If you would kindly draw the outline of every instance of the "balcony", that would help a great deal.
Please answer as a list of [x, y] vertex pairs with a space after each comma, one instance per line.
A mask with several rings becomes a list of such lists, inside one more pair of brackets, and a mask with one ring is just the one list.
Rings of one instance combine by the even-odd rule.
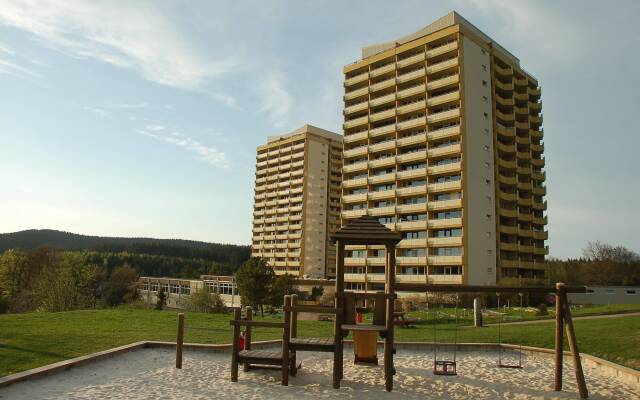
[[462, 199], [453, 199], [451, 200], [432, 201], [428, 203], [428, 207], [429, 211], [434, 211], [450, 209], [456, 209], [462, 207]]
[[[429, 265], [462, 265], [462, 256], [430, 256], [429, 255], [428, 260]], [[432, 276], [431, 274], [430, 277]]]
[[460, 96], [460, 92], [456, 90], [456, 91], [449, 93], [433, 97], [428, 98], [427, 103], [428, 106], [430, 107], [434, 106], [453, 101], [459, 100]]
[[428, 240], [428, 245], [431, 246], [455, 246], [462, 245], [462, 237], [430, 237]]
[[431, 58], [445, 53], [451, 51], [458, 49], [458, 45], [457, 41], [453, 41], [451, 42], [450, 42], [428, 50], [427, 51], [426, 53], [428, 58]]
[[363, 274], [346, 273], [345, 272], [344, 277], [345, 282], [365, 282], [365, 275]]
[[428, 169], [428, 174], [431, 175], [450, 173], [457, 172], [461, 171], [461, 165], [460, 161], [455, 163], [446, 164], [442, 165], [430, 166]]
[[497, 110], [495, 112], [496, 118], [498, 118], [503, 121], [508, 122], [513, 122], [514, 120], [514, 114], [512, 113], [502, 113], [501, 111]]
[[395, 131], [395, 123], [390, 124], [386, 125], [376, 128], [372, 129], [369, 132], [370, 137], [375, 137], [390, 133]]
[[443, 219], [429, 219], [428, 224], [429, 229], [440, 228], [445, 228], [462, 227], [462, 218], [447, 218]]
[[420, 134], [414, 135], [398, 139], [397, 140], [396, 142], [398, 147], [406, 146], [410, 145], [423, 143], [426, 142], [427, 137], [426, 133], [422, 133]]
[[387, 140], [382, 142], [370, 145], [369, 148], [369, 152], [372, 153], [395, 148], [396, 144], [395, 140]]
[[508, 234], [513, 235], [517, 235], [519, 230], [518, 227], [519, 226], [510, 226], [500, 225], [500, 233]]
[[398, 115], [406, 114], [407, 113], [418, 110], [422, 110], [426, 108], [426, 101], [424, 100], [420, 100], [422, 101], [417, 101], [404, 105], [398, 107], [397, 110]]
[[518, 197], [517, 202], [519, 206], [530, 206], [532, 205], [532, 201], [531, 198], [526, 198]]
[[541, 211], [547, 210], [547, 201], [542, 201], [544, 202], [535, 202], [533, 203], [532, 208], [536, 210]]
[[419, 84], [421, 85], [416, 85], [406, 89], [397, 92], [397, 98], [399, 99], [411, 96], [417, 94], [425, 92], [426, 88], [426, 84]]
[[402, 68], [416, 63], [423, 62], [425, 59], [425, 53], [420, 53], [409, 57], [397, 60], [396, 64], [398, 68]]
[[396, 210], [400, 213], [422, 212], [426, 212], [427, 210], [427, 203], [418, 203], [416, 204], [400, 204], [396, 206]]
[[344, 81], [345, 86], [350, 86], [357, 83], [367, 80], [369, 78], [369, 74], [368, 71], [367, 71], [358, 75], [345, 79], [345, 83]]
[[521, 86], [527, 86], [527, 79], [523, 77], [524, 78], [521, 78], [515, 77], [514, 81], [516, 85]]
[[420, 78], [425, 76], [425, 68], [421, 68], [416, 70], [400, 75], [397, 76], [397, 80], [398, 84], [404, 83], [414, 79]]
[[531, 144], [531, 151], [534, 152], [543, 152], [544, 150], [544, 144]]
[[370, 87], [370, 92], [376, 92], [380, 90], [382, 90], [386, 88], [395, 86], [396, 82], [396, 78], [394, 76], [393, 78], [387, 79], [383, 81], [373, 84]]
[[513, 83], [504, 83], [498, 80], [495, 80], [495, 87], [505, 91], [512, 91], [514, 90], [514, 86]]
[[396, 256], [396, 264], [399, 265], [426, 265], [427, 260], [427, 256], [417, 257], [398, 256], [397, 258]]
[[548, 255], [549, 248], [546, 246], [544, 247], [534, 247], [533, 249], [533, 253], [537, 255]]
[[368, 273], [367, 276], [367, 282], [377, 282], [375, 283], [381, 282], [385, 282], [385, 274], [381, 273]]
[[429, 90], [433, 90], [451, 85], [456, 84], [459, 82], [459, 74], [453, 74], [451, 75], [446, 77], [431, 81], [427, 83], [427, 89]]
[[423, 117], [414, 118], [402, 121], [397, 123], [397, 129], [400, 130], [407, 129], [419, 126], [425, 125], [426, 123], [426, 117], [422, 116]]
[[397, 190], [397, 195], [400, 196], [414, 195], [421, 194], [425, 194], [427, 193], [427, 189], [426, 185], [420, 185], [416, 186], [411, 186], [399, 188]]
[[355, 218], [363, 216], [367, 214], [367, 210], [365, 209], [361, 209], [357, 210], [350, 210], [342, 211], [342, 218], [348, 219]]
[[349, 158], [357, 156], [366, 155], [368, 151], [368, 149], [366, 145], [362, 146], [360, 146], [352, 149], [346, 150], [345, 150], [343, 154], [345, 158]]
[[520, 122], [516, 121], [514, 124], [517, 129], [525, 130], [529, 130], [530, 127], [528, 122]]
[[429, 274], [427, 283], [432, 284], [462, 284], [463, 280], [462, 275], [435, 275]]
[[429, 123], [433, 123], [442, 121], [453, 118], [456, 118], [460, 116], [460, 109], [458, 108], [440, 112], [428, 115], [428, 121]]
[[389, 156], [391, 157], [386, 157], [374, 160], [369, 161], [368, 165], [370, 169], [371, 168], [375, 168], [395, 165], [395, 156]]
[[363, 202], [367, 200], [367, 193], [360, 193], [358, 194], [343, 195], [342, 198], [342, 202], [347, 204], [352, 203]]
[[389, 206], [385, 207], [379, 207], [369, 208], [368, 211], [368, 215], [371, 216], [385, 216], [394, 215], [395, 213], [395, 206]]
[[362, 116], [364, 117], [361, 117], [345, 121], [343, 125], [344, 129], [347, 129], [362, 125], [364, 125], [368, 124], [368, 117], [366, 116]]
[[395, 108], [390, 109], [372, 114], [368, 117], [371, 122], [374, 122], [388, 118], [395, 117], [396, 113], [396, 112]]
[[364, 131], [353, 134], [345, 135], [343, 141], [346, 143], [350, 143], [369, 138], [368, 137], [368, 133], [366, 130]]
[[508, 251], [517, 251], [519, 250], [519, 246], [518, 243], [511, 243], [499, 242], [499, 247], [501, 250]]
[[518, 159], [523, 160], [527, 160], [531, 158], [531, 156], [529, 152], [522, 152], [518, 151], [516, 155]]
[[501, 184], [512, 185], [516, 185], [517, 183], [516, 177], [514, 176], [507, 176], [500, 174], [498, 174], [498, 179]]
[[499, 167], [507, 169], [515, 169], [517, 168], [517, 164], [515, 160], [511, 161], [502, 159], [503, 158], [498, 158], [498, 163]]
[[501, 207], [499, 213], [501, 217], [512, 218], [517, 218], [518, 214], [517, 210], [515, 209], [510, 209]]
[[528, 86], [527, 91], [529, 95], [534, 97], [538, 97], [541, 95], [541, 91], [539, 87], [537, 88], [533, 88], [529, 87]]
[[520, 116], [525, 116], [529, 114], [529, 111], [527, 107], [516, 107], [518, 106], [514, 107], [514, 110], [516, 114], [520, 114]]
[[515, 138], [515, 130], [511, 127], [507, 127], [503, 125], [499, 124], [497, 124], [497, 133], [505, 137], [510, 138]]
[[506, 66], [508, 67], [504, 68], [496, 64], [495, 63], [494, 68], [495, 72], [504, 76], [511, 76], [513, 73], [513, 68], [510, 66]]
[[534, 102], [530, 101], [529, 104], [529, 110], [535, 113], [539, 113], [541, 110], [542, 106], [540, 102]]
[[432, 65], [431, 65], [427, 67], [427, 72], [428, 74], [432, 74], [446, 69], [456, 67], [458, 64], [458, 59], [459, 58], [455, 57]]
[[533, 217], [532, 220], [533, 223], [539, 225], [545, 225], [548, 223], [548, 219], [545, 215], [544, 217]]
[[545, 163], [545, 159], [543, 158], [532, 158], [531, 160], [531, 164], [538, 167], [544, 167]]
[[421, 168], [417, 169], [414, 169], [401, 171], [397, 172], [397, 178], [399, 179], [420, 178], [426, 177], [427, 172], [427, 168]]
[[368, 180], [369, 180], [369, 183], [374, 184], [386, 183], [390, 182], [394, 182], [396, 177], [396, 173], [388, 173], [386, 174], [370, 176]]
[[402, 283], [426, 283], [427, 281], [427, 276], [424, 274], [397, 274], [396, 277], [397, 282]]
[[343, 172], [347, 173], [359, 171], [364, 170], [366, 170], [368, 165], [367, 161], [363, 161], [359, 162], [343, 166]]
[[460, 135], [460, 125], [455, 125], [436, 130], [430, 131], [426, 134], [429, 140], [435, 140], [450, 137], [456, 136]]
[[543, 139], [543, 133], [541, 130], [537, 130], [531, 129], [530, 131], [530, 135], [532, 139]]
[[514, 201], [518, 200], [518, 195], [517, 195], [514, 193], [509, 193], [503, 192], [502, 189], [498, 194], [498, 198], [499, 196], [500, 200], [509, 201]]
[[458, 181], [454, 181], [439, 183], [433, 183], [428, 185], [428, 190], [430, 193], [455, 190], [460, 190], [461, 188], [461, 183], [458, 179]]
[[539, 240], [547, 240], [548, 238], [548, 232], [546, 231], [533, 231], [533, 238]]
[[425, 238], [421, 238], [419, 239], [404, 239], [399, 242], [397, 246], [399, 248], [423, 248], [427, 246], [427, 239]]
[[397, 230], [403, 231], [410, 230], [423, 230], [427, 229], [427, 221], [425, 220], [420, 220], [418, 221], [403, 221], [399, 222], [396, 224]]
[[516, 152], [516, 148], [515, 144], [505, 144], [501, 142], [498, 141], [497, 144], [497, 149], [500, 151], [507, 153], [514, 153]]
[[396, 93], [393, 93], [386, 95], [374, 98], [373, 98], [369, 101], [369, 105], [372, 107], [378, 106], [386, 103], [395, 101], [396, 99]]
[[395, 68], [395, 64], [396, 63], [392, 62], [385, 65], [376, 68], [370, 71], [370, 76], [373, 77], [377, 76], [393, 71]]
[[345, 257], [344, 260], [344, 265], [347, 266], [365, 266], [366, 264], [366, 258], [360, 257]]
[[359, 111], [366, 110], [368, 107], [368, 101], [364, 101], [357, 104], [351, 106], [345, 107], [344, 111], [345, 115], [351, 114]]
[[351, 179], [344, 180], [342, 184], [344, 188], [349, 188], [361, 186], [366, 186], [367, 184], [367, 179], [368, 178], [364, 177], [363, 178]]
[[395, 189], [388, 189], [390, 190], [373, 191], [369, 192], [368, 195], [369, 200], [372, 200], [387, 199], [395, 197]]
[[542, 114], [538, 116], [532, 116], [534, 115], [529, 116], [529, 119], [531, 123], [538, 124], [542, 124], [543, 120], [543, 118]]
[[534, 186], [532, 189], [532, 193], [535, 195], [542, 196], [546, 195], [546, 187], [542, 186]]
[[348, 92], [344, 95], [344, 100], [352, 100], [352, 99], [366, 95], [370, 92], [368, 87], [364, 87], [359, 89]]
[[426, 160], [427, 156], [427, 152], [426, 150], [422, 150], [420, 151], [416, 151], [399, 155], [398, 154], [397, 159], [398, 163], [416, 161], [421, 161]]

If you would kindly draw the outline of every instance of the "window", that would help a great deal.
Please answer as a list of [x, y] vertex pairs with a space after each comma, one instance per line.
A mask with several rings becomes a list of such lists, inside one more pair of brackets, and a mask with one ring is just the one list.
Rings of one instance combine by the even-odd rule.
[[626, 290], [626, 294], [629, 295], [633, 295], [637, 294], [636, 290]]
[[485, 72], [487, 70], [487, 66], [484, 64], [482, 64], [482, 68]]
[[419, 239], [426, 238], [426, 231], [411, 231], [407, 232], [404, 232], [403, 234], [403, 238], [406, 239]]
[[460, 247], [446, 247], [442, 248], [435, 248], [434, 251], [435, 249], [434, 255], [439, 256], [461, 256], [462, 254], [462, 248]]
[[482, 83], [483, 86], [487, 86], [487, 81], [485, 80], [483, 80]]

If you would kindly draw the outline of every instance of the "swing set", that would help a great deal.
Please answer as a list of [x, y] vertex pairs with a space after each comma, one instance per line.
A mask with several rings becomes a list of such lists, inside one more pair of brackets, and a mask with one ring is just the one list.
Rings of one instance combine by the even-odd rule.
[[[579, 392], [581, 398], [588, 398], [588, 391], [585, 380], [570, 309], [566, 293], [582, 293], [586, 292], [586, 287], [568, 287], [559, 282], [553, 287], [540, 286], [530, 287], [477, 286], [471, 285], [464, 286], [454, 285], [408, 284], [398, 285], [401, 290], [426, 292], [427, 293], [456, 293], [456, 298], [454, 316], [454, 335], [452, 355], [451, 359], [438, 358], [438, 349], [441, 345], [437, 339], [437, 330], [438, 312], [434, 313], [433, 323], [434, 327], [434, 355], [433, 374], [438, 375], [457, 375], [458, 362], [457, 358], [459, 319], [459, 293], [496, 293], [498, 301], [498, 309], [500, 309], [500, 296], [504, 293], [518, 294], [520, 301], [520, 308], [521, 318], [524, 318], [523, 297], [524, 293], [545, 293], [555, 292], [555, 334], [554, 379], [554, 391], [561, 391], [563, 386], [563, 332], [566, 324], [567, 337], [574, 366], [576, 380]], [[502, 342], [502, 326], [504, 315], [500, 314], [497, 325], [498, 337], [498, 368], [517, 369], [523, 369], [523, 362], [522, 358], [523, 348], [522, 340], [518, 345], [519, 355], [517, 363], [505, 363], [503, 356], [504, 346]]]

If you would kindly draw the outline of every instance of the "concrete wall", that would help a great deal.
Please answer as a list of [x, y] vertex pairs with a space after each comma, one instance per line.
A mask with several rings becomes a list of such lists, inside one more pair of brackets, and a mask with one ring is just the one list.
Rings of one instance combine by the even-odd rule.
[[490, 62], [490, 56], [471, 40], [463, 36], [462, 41], [463, 67], [463, 122], [464, 126], [463, 145], [463, 201], [465, 249], [465, 271], [467, 284], [492, 285], [496, 283], [496, 237], [494, 163]]
[[319, 140], [310, 135], [307, 141], [305, 173], [305, 202], [303, 214], [304, 222], [304, 242], [303, 269], [302, 274], [310, 278], [325, 278], [327, 243], [327, 213], [328, 179], [330, 166], [329, 162], [330, 146], [327, 142]]
[[592, 304], [596, 305], [619, 304], [640, 304], [640, 286], [630, 287], [612, 287], [587, 287], [587, 293], [572, 293], [568, 294], [569, 301], [574, 304]]

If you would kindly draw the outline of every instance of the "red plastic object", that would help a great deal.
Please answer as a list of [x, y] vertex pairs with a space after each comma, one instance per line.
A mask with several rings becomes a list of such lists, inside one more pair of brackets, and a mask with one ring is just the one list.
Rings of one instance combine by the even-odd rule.
[[239, 341], [239, 350], [244, 350], [245, 339], [244, 338], [244, 334], [241, 334], [238, 341]]
[[363, 314], [361, 312], [357, 312], [356, 315], [356, 322], [358, 323], [362, 323], [363, 321]]

